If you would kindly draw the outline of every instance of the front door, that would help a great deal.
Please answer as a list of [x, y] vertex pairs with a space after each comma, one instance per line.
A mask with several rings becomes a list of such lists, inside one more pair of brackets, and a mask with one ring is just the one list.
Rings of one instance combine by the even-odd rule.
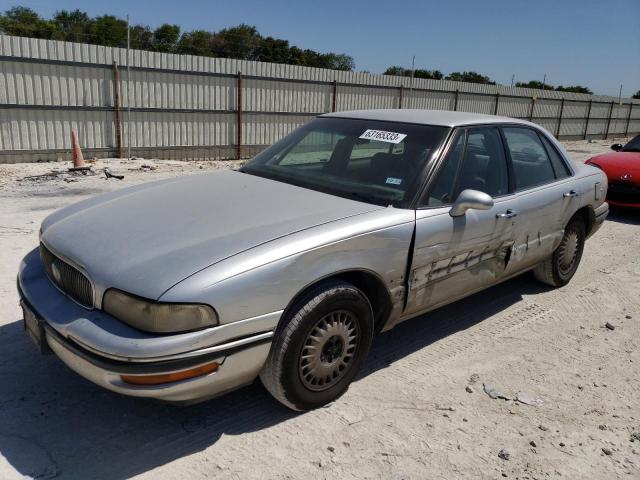
[[[518, 218], [518, 198], [510, 192], [507, 164], [499, 131], [494, 127], [475, 127], [458, 131], [452, 142], [449, 152], [416, 213], [416, 226], [414, 252], [409, 275], [409, 286], [405, 314], [409, 315], [428, 310], [492, 285], [504, 277], [514, 243]], [[463, 216], [453, 218], [449, 213], [454, 200], [465, 188], [484, 192], [494, 197], [494, 206], [488, 210], [467, 210]]]

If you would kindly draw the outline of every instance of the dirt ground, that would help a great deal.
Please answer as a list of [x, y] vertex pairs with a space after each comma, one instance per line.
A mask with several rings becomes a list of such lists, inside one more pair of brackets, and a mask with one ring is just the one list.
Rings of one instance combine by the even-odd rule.
[[[201, 405], [180, 408], [108, 392], [79, 377], [53, 356], [41, 357], [23, 331], [15, 281], [20, 258], [37, 245], [37, 231], [43, 218], [56, 209], [98, 193], [137, 183], [230, 166], [222, 162], [177, 162], [136, 160], [96, 162], [97, 176], [66, 176], [67, 163], [0, 165], [0, 478], [147, 479], [220, 478], [226, 479], [301, 478], [356, 479], [452, 479], [456, 478], [581, 479], [640, 478], [640, 214], [615, 210], [600, 231], [588, 241], [581, 266], [569, 286], [556, 290], [543, 287], [528, 274], [404, 324], [378, 337], [362, 373], [340, 401], [311, 413], [294, 414], [272, 400], [259, 383]], [[607, 150], [613, 140], [565, 143], [576, 162]], [[107, 165], [125, 180], [107, 179], [100, 170]], [[506, 399], [490, 397], [484, 390], [497, 391]], [[63, 175], [41, 177], [57, 168]]]

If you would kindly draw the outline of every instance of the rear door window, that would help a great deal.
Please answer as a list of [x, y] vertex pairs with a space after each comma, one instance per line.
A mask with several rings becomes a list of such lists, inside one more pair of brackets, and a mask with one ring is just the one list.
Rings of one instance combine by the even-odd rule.
[[504, 127], [503, 131], [506, 142], [511, 158], [516, 190], [520, 190], [555, 181], [554, 169], [542, 143], [536, 132], [529, 128], [513, 127]]
[[556, 149], [543, 135], [539, 135], [544, 145], [549, 156], [555, 172], [556, 178], [560, 179], [565, 178], [571, 176], [571, 173], [565, 162], [560, 155]]

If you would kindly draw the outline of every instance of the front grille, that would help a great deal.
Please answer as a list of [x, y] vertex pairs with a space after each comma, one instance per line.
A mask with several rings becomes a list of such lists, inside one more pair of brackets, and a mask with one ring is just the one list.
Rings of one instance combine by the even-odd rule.
[[82, 305], [88, 308], [93, 307], [93, 288], [87, 277], [78, 270], [53, 254], [44, 244], [40, 243], [40, 255], [48, 276], [51, 281], [61, 290], [77, 302]]
[[640, 186], [619, 182], [615, 182], [608, 185], [607, 197], [608, 199], [622, 203], [640, 203]]

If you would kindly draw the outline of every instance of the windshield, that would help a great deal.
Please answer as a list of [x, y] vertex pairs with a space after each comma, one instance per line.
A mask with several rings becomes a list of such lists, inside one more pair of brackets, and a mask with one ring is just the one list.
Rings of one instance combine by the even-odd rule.
[[319, 117], [298, 129], [261, 153], [240, 170], [246, 173], [256, 175], [336, 195], [376, 204], [401, 206], [405, 200], [410, 200], [417, 189], [424, 166], [444, 139], [449, 128], [381, 121]]
[[622, 151], [625, 151], [640, 152], [640, 135], [638, 135], [626, 144], [622, 149]]

